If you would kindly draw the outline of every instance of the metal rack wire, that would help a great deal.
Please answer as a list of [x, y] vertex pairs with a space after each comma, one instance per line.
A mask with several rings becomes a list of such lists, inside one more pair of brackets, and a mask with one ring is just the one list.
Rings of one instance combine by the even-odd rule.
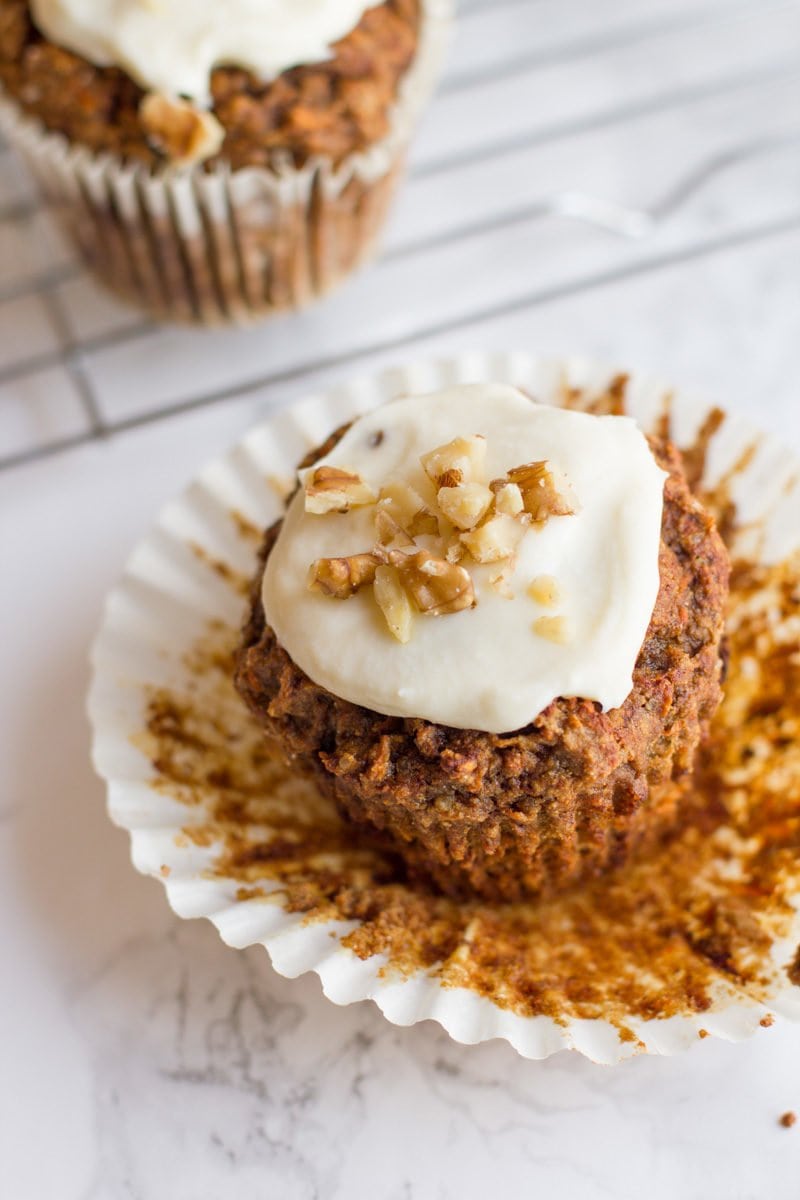
[[[364, 323], [363, 334], [338, 348], [306, 346], [287, 361], [274, 361], [268, 339], [255, 334], [213, 334], [223, 362], [229, 346], [248, 346], [244, 359], [231, 352], [230, 370], [205, 387], [201, 374], [191, 382], [191, 340], [202, 334], [156, 330], [153, 324], [101, 297], [79, 264], [66, 252], [11, 151], [0, 151], [0, 255], [4, 261], [0, 282], [0, 470], [143, 425], [358, 360], [377, 351], [406, 350], [422, 339], [551, 303], [564, 297], [800, 228], [800, 201], [787, 180], [800, 158], [800, 4], [729, 0], [651, 5], [646, 19], [626, 0], [617, 0], [601, 25], [586, 0], [570, 0], [571, 24], [549, 31], [552, 0], [463, 0], [460, 38], [412, 162], [407, 183], [410, 211], [391, 231], [385, 253], [362, 289], [385, 290], [395, 273], [424, 275], [434, 258], [451, 252], [482, 265], [518, 231], [533, 240], [554, 224], [574, 230], [562, 268], [533, 281], [524, 262], [511, 288], [453, 303], [444, 295], [435, 309], [410, 314], [403, 323], [387, 319]], [[660, 187], [646, 198], [608, 195], [581, 166], [581, 145], [597, 146], [597, 163], [623, 160], [629, 136], [648, 146], [644, 122], [692, 123], [696, 112], [711, 107], [716, 115], [707, 132], [699, 131], [688, 149], [677, 136], [666, 149]], [[97, 362], [141, 345], [154, 348], [150, 358], [187, 356], [187, 383], [183, 390], [171, 388], [139, 410], [109, 400]], [[586, 104], [544, 119], [517, 119], [506, 129], [498, 119], [484, 130], [486, 111], [516, 104], [545, 77], [555, 87], [571, 88], [584, 75], [590, 80]], [[703, 57], [707, 45], [728, 45], [725, 54], [681, 78], [666, 73], [637, 88], [609, 86], [615, 63], [659, 63], [677, 49]], [[540, 161], [544, 184], [557, 156], [556, 187], [527, 187], [519, 200], [507, 186], [498, 201], [454, 208], [451, 197], [502, 163], [506, 176], [528, 180]], [[766, 208], [732, 201], [773, 168], [777, 176]], [[691, 211], [712, 191], [734, 207], [722, 218]], [[421, 213], [427, 197], [441, 197], [441, 214], [432, 222], [415, 217], [414, 194]], [[338, 321], [336, 297], [322, 306], [311, 323]], [[498, 54], [482, 54], [481, 41], [496, 29]], [[757, 55], [749, 52], [748, 35], [757, 20], [761, 32]], [[63, 383], [67, 400], [45, 395], [50, 380]], [[16, 414], [14, 433], [4, 437], [4, 412]], [[81, 304], [102, 312], [100, 321], [84, 319]], [[737, 115], [746, 109], [749, 128], [740, 130]], [[448, 122], [458, 125], [459, 139], [447, 137]], [[357, 294], [341, 317], [351, 321]]]

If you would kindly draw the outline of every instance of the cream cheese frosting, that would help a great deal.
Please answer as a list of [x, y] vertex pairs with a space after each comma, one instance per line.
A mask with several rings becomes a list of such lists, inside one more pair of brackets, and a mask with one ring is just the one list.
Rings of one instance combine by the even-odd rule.
[[[309, 566], [317, 560], [363, 553], [375, 543], [375, 504], [362, 503], [346, 512], [308, 513], [302, 487], [292, 500], [266, 566], [261, 593], [266, 619], [290, 657], [312, 680], [343, 699], [387, 715], [422, 718], [448, 726], [500, 733], [525, 727], [557, 697], [583, 697], [610, 709], [622, 704], [631, 690], [633, 669], [650, 621], [659, 587], [658, 563], [665, 473], [658, 467], [642, 433], [631, 418], [593, 415], [539, 405], [508, 384], [475, 384], [393, 401], [357, 419], [332, 451], [316, 464], [355, 471], [375, 496], [389, 483], [405, 483], [429, 501], [436, 493], [419, 460], [452, 439], [482, 435], [486, 440], [486, 481], [495, 479], [521, 464], [545, 460], [577, 501], [574, 513], [529, 526], [508, 563], [469, 563], [476, 603], [472, 608], [441, 616], [417, 615], [407, 643], [392, 638], [370, 586], [341, 601], [309, 589]], [[506, 566], [504, 585], [497, 586], [498, 569]]]
[[209, 103], [210, 73], [216, 65], [234, 65], [251, 71], [265, 81], [296, 65], [323, 61], [330, 57], [332, 44], [350, 32], [375, 0], [134, 0], [30, 0], [34, 22], [50, 40], [78, 54], [100, 67], [119, 66], [145, 89], [189, 98], [201, 105]]

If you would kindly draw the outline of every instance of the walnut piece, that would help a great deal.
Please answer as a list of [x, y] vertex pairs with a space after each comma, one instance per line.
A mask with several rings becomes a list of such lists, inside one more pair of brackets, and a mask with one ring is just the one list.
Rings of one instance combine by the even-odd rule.
[[480, 435], [474, 435], [465, 438], [459, 437], [421, 457], [420, 461], [428, 477], [439, 487], [453, 487], [465, 482], [482, 482], [484, 477], [484, 469], [486, 454], [486, 439]]
[[307, 475], [305, 485], [305, 512], [316, 515], [323, 515], [333, 512], [347, 512], [352, 508], [371, 504], [375, 502], [375, 496], [357, 473], [346, 468], [326, 465], [316, 468]]
[[524, 504], [522, 494], [518, 485], [504, 480], [494, 480], [490, 486], [494, 494], [495, 511], [512, 517], [520, 515], [524, 510]]
[[561, 601], [561, 590], [557, 581], [553, 576], [541, 575], [533, 579], [527, 590], [528, 596], [537, 603], [545, 607], [554, 607]]
[[466, 482], [453, 487], [447, 486], [440, 487], [437, 497], [438, 505], [445, 516], [459, 529], [465, 531], [471, 530], [483, 519], [493, 502], [493, 494], [487, 486], [476, 482]]
[[[502, 478], [486, 483], [486, 439], [480, 435], [458, 437], [421, 457], [420, 462], [437, 489], [436, 503], [429, 503], [408, 483], [397, 481], [384, 484], [376, 498], [361, 477], [349, 467], [318, 466], [307, 474], [305, 482], [305, 511], [319, 515], [374, 504], [375, 541], [370, 551], [345, 557], [316, 560], [309, 572], [309, 587], [333, 598], [346, 599], [369, 584], [392, 636], [404, 644], [411, 639], [414, 612], [434, 616], [467, 611], [477, 604], [473, 579], [461, 562], [502, 565], [487, 581], [500, 596], [513, 599], [511, 585], [519, 543], [533, 524], [542, 524], [552, 516], [570, 515], [578, 508], [566, 479], [545, 460], [526, 463], [512, 469]], [[555, 578], [539, 575], [527, 587], [527, 595], [543, 608], [556, 608], [562, 596]], [[567, 621], [562, 615], [542, 616], [532, 624], [535, 634], [562, 645], [571, 639]], [[436, 539], [421, 547], [418, 537]]]
[[188, 165], [204, 161], [218, 152], [225, 137], [225, 130], [213, 114], [199, 109], [187, 101], [173, 98], [157, 92], [149, 92], [142, 100], [139, 107], [139, 116], [148, 140], [155, 149], [177, 165]]
[[410, 639], [413, 621], [413, 613], [410, 600], [400, 581], [399, 574], [396, 567], [385, 565], [377, 568], [375, 575], [374, 588], [375, 599], [383, 614], [390, 632], [399, 642], [406, 644]]
[[410, 547], [415, 545], [414, 541], [388, 510], [378, 505], [375, 514], [375, 523], [378, 540], [381, 546], [390, 546], [394, 548]]
[[574, 515], [575, 509], [569, 498], [559, 491], [547, 461], [538, 461], [512, 468], [507, 474], [510, 482], [517, 484], [521, 494], [525, 512], [529, 514], [535, 523], [543, 523], [553, 516]]
[[422, 534], [436, 535], [438, 531], [438, 522], [435, 514], [425, 503], [421, 496], [410, 486], [402, 483], [391, 483], [382, 488], [378, 497], [378, 508], [385, 509], [405, 532], [413, 538]]
[[570, 641], [569, 629], [565, 617], [558, 615], [556, 616], [542, 616], [533, 623], [533, 630], [539, 636], [551, 642], [562, 645], [566, 644]]
[[312, 565], [309, 572], [308, 589], [322, 592], [326, 596], [337, 599], [347, 599], [363, 587], [374, 582], [380, 559], [375, 553], [360, 553], [347, 557], [318, 559]]
[[502, 513], [496, 514], [476, 529], [461, 534], [461, 540], [475, 561], [479, 563], [490, 563], [500, 561], [512, 556], [526, 531], [526, 526], [517, 518]]
[[413, 601], [418, 611], [426, 615], [435, 616], [450, 614], [473, 608], [476, 603], [472, 579], [466, 570], [460, 566], [437, 557], [425, 549], [419, 549], [413, 554], [405, 554], [400, 551], [390, 552], [390, 561], [397, 569], [400, 582]]

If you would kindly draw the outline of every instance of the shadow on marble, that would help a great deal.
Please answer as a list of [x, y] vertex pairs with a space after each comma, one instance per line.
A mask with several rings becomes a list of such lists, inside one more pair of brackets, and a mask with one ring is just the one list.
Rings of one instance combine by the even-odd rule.
[[15, 859], [20, 897], [40, 928], [42, 945], [58, 970], [74, 982], [93, 969], [108, 950], [138, 929], [164, 922], [156, 886], [135, 875], [130, 866], [126, 836], [111, 825], [106, 814], [103, 784], [93, 773], [89, 757], [89, 731], [83, 705], [89, 678], [84, 646], [78, 645], [60, 660], [50, 662], [47, 675], [38, 680], [27, 713], [20, 715], [21, 734], [12, 750], [21, 761], [12, 768], [12, 777], [21, 781], [17, 815], [13, 825], [17, 839]]

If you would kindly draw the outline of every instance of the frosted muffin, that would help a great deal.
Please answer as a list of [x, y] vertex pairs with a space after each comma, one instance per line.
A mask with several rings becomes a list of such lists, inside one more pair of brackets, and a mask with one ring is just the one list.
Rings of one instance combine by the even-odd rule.
[[138, 0], [0, 0], [0, 84], [6, 97], [5, 126], [30, 163], [66, 229], [97, 274], [114, 289], [158, 315], [203, 321], [236, 319], [303, 304], [332, 286], [369, 255], [401, 167], [413, 119], [431, 87], [451, 0], [316, 0], [300, 5], [288, 0], [236, 0], [221, 6], [213, 0], [142, 2]]
[[300, 484], [282, 521], [268, 531], [237, 667], [237, 687], [264, 727], [352, 820], [380, 829], [409, 864], [451, 894], [507, 899], [546, 893], [611, 867], [674, 825], [694, 756], [720, 698], [720, 649], [728, 573], [727, 556], [712, 519], [690, 493], [674, 448], [646, 440], [629, 418], [591, 415], [541, 406], [506, 385], [470, 385], [429, 396], [400, 399], [359, 419], [301, 466]]

